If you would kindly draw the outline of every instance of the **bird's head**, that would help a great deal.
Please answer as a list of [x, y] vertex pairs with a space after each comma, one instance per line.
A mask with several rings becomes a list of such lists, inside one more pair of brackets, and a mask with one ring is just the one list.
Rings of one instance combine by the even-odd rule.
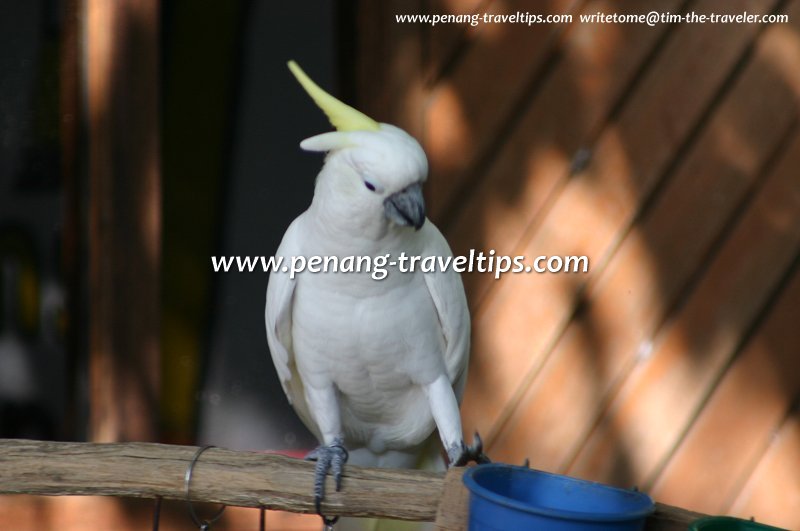
[[387, 124], [379, 123], [330, 95], [313, 82], [294, 61], [289, 61], [289, 68], [306, 91], [324, 112], [337, 130], [310, 137], [301, 142], [300, 147], [308, 151], [329, 152], [325, 168], [331, 168], [330, 172], [320, 174], [330, 181], [327, 189], [336, 195], [337, 199], [346, 201], [351, 209], [357, 209], [362, 212], [379, 212], [395, 225], [413, 227], [418, 230], [425, 222], [425, 206], [421, 187], [427, 177], [428, 169], [427, 159], [422, 148], [414, 138], [400, 128]]

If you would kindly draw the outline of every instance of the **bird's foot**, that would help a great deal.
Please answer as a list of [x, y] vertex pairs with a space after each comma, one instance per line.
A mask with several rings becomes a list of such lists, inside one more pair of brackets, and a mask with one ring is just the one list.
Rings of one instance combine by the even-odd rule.
[[321, 445], [306, 455], [305, 460], [316, 461], [314, 491], [315, 503], [315, 507], [318, 514], [324, 518], [326, 525], [330, 525], [336, 520], [330, 521], [321, 513], [321, 504], [324, 494], [325, 479], [329, 471], [333, 474], [337, 493], [341, 488], [342, 475], [344, 466], [350, 456], [344, 447], [342, 438], [336, 438], [330, 445]]
[[491, 462], [487, 455], [483, 454], [483, 445], [479, 434], [475, 432], [473, 444], [468, 447], [463, 440], [447, 449], [448, 458], [449, 462], [449, 466], [464, 466], [471, 461], [478, 464], [482, 464]]

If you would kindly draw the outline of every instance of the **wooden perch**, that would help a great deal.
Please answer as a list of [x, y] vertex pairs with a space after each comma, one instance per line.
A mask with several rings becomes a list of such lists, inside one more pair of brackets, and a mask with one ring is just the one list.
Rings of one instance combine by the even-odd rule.
[[[186, 499], [184, 479], [188, 467], [198, 448], [194, 447], [145, 443], [103, 444], [0, 440], [0, 494], [79, 495], [99, 495], [144, 498]], [[315, 512], [312, 494], [314, 463], [278, 455], [212, 448], [204, 452], [194, 468], [191, 487], [192, 500], [237, 506], [266, 508], [305, 513]], [[323, 512], [327, 515], [373, 516], [410, 520], [433, 520], [441, 497], [442, 475], [431, 472], [369, 469], [348, 465], [341, 492], [336, 492], [332, 479], [328, 478]]]
[[[96, 495], [141, 498], [185, 499], [185, 474], [198, 447], [140, 443], [113, 443], [109, 444], [0, 440], [0, 494], [71, 495]], [[378, 469], [346, 466], [342, 492], [336, 492], [332, 480], [328, 478], [323, 512], [329, 516], [340, 515], [426, 521], [437, 521], [438, 529], [466, 529], [466, 490], [460, 482], [461, 470], [451, 470], [446, 480], [444, 474], [424, 471]], [[211, 448], [204, 452], [194, 468], [191, 487], [193, 501], [220, 503], [233, 506], [256, 507], [303, 513], [314, 513], [312, 492], [314, 464], [302, 460], [276, 455]], [[647, 529], [660, 531], [685, 530], [688, 523], [699, 515], [659, 504], [657, 512], [648, 522]]]

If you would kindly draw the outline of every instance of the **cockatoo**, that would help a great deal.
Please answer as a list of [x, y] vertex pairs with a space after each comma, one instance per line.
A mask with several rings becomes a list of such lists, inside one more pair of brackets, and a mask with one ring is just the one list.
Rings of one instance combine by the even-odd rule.
[[[321, 443], [307, 458], [316, 460], [314, 493], [318, 513], [323, 494], [325, 476], [331, 471], [339, 491], [343, 467], [348, 458], [364, 466], [413, 467], [422, 442], [437, 428], [451, 466], [483, 458], [477, 433], [473, 446], [465, 445], [458, 406], [465, 383], [470, 345], [470, 319], [461, 277], [454, 271], [404, 273], [392, 270], [382, 281], [365, 272], [303, 272], [293, 276], [284, 270], [271, 271], [266, 298], [265, 320], [269, 349], [283, 389], [300, 418]], [[443, 234], [426, 218], [422, 189], [429, 168], [420, 144], [402, 129], [374, 120], [323, 91], [291, 60], [288, 67], [308, 94], [325, 113], [336, 130], [308, 138], [299, 143], [303, 150], [328, 153], [318, 176], [311, 205], [287, 229], [275, 256], [287, 263], [294, 257], [399, 256], [452, 256]]]

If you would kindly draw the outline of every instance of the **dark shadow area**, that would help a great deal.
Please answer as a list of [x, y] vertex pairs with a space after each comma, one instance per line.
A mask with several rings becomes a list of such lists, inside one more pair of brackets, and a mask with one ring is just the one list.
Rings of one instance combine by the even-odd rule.
[[59, 142], [59, 14], [57, 2], [36, 1], [19, 4], [7, 3], [0, 6], [0, 273], [3, 279], [0, 294], [0, 437], [38, 436], [47, 439], [67, 437], [66, 380], [61, 377], [67, 361], [64, 341], [64, 286], [60, 258], [60, 206], [61, 196], [59, 169], [61, 156]]
[[[247, 257], [272, 256], [290, 222], [310, 204], [315, 176], [321, 165], [320, 157], [300, 151], [299, 141], [330, 128], [324, 117], [296, 84], [285, 64], [295, 58], [322, 86], [336, 87], [337, 48], [336, 5], [328, 2], [293, 4], [270, 4], [254, 1], [243, 14], [236, 38], [240, 43], [233, 52], [238, 54], [238, 82], [229, 90], [230, 112], [226, 117], [229, 134], [222, 177], [217, 176], [221, 195], [213, 198], [218, 211], [213, 252], [194, 253], [192, 267], [210, 271], [210, 255]], [[267, 346], [264, 324], [264, 305], [268, 274], [261, 271], [237, 273], [205, 273], [211, 284], [210, 319], [207, 331], [207, 358], [198, 397], [198, 441], [234, 448], [283, 450], [311, 448], [315, 442], [291, 409], [278, 382]], [[185, 46], [190, 46], [199, 35], [187, 33]]]

